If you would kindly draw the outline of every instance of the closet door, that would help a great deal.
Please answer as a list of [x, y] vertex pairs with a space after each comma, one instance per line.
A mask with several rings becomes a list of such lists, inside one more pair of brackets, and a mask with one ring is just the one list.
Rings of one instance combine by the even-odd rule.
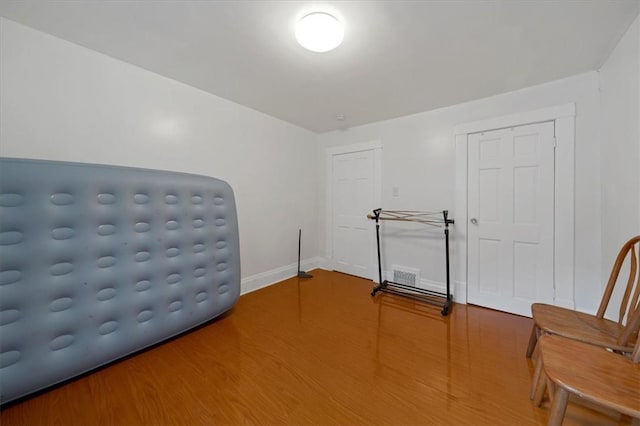
[[337, 271], [372, 279], [374, 269], [372, 253], [375, 247], [374, 232], [371, 224], [366, 215], [376, 208], [374, 162], [374, 149], [361, 151], [332, 155], [332, 192], [333, 196], [332, 233], [333, 238], [332, 245], [332, 268]]
[[548, 122], [469, 135], [468, 156], [468, 271], [468, 302], [516, 314], [530, 316], [530, 305], [534, 302], [554, 303], [554, 158], [555, 150], [554, 123]]

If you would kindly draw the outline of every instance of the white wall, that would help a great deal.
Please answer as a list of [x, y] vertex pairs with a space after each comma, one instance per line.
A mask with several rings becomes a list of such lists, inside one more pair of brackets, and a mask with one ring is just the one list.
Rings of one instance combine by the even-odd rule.
[[297, 254], [297, 231], [300, 226], [304, 230], [303, 257], [312, 258], [317, 255], [317, 231], [316, 198], [318, 173], [316, 138], [311, 132], [183, 84], [7, 20], [0, 17], [0, 152], [2, 156], [112, 164], [188, 172], [212, 176], [228, 181], [234, 188], [239, 216], [243, 292], [293, 274]]
[[[602, 192], [602, 283], [606, 283], [610, 269], [622, 244], [634, 235], [640, 234], [640, 17], [636, 19], [600, 70], [600, 91], [602, 110], [602, 135], [601, 158]], [[610, 306], [614, 306], [621, 296], [616, 292]], [[609, 310], [609, 315], [614, 315], [613, 311]]]
[[[325, 147], [380, 140], [383, 146], [383, 207], [387, 209], [451, 209], [455, 219], [455, 149], [452, 130], [456, 124], [576, 102], [576, 212], [575, 295], [577, 308], [594, 311], [600, 298], [603, 280], [622, 241], [640, 230], [639, 114], [640, 32], [637, 18], [601, 70], [481, 100], [317, 136], [305, 130], [199, 90], [23, 26], [0, 17], [0, 155], [135, 166], [198, 173], [225, 179], [234, 187], [238, 204], [244, 291], [291, 274], [296, 254], [296, 229], [304, 228], [303, 258], [312, 259], [305, 267], [312, 267], [317, 254], [328, 255], [324, 238]], [[419, 267], [427, 280], [444, 281], [440, 238], [424, 241], [392, 241], [386, 245], [387, 263]], [[399, 197], [392, 197], [392, 187], [399, 187]]]
[[[594, 311], [601, 296], [600, 276], [601, 246], [600, 181], [600, 162], [598, 73], [591, 72], [585, 74], [513, 92], [450, 107], [320, 135], [320, 156], [326, 147], [378, 140], [382, 143], [383, 170], [382, 207], [386, 209], [451, 210], [455, 219], [455, 159], [454, 126], [463, 123], [570, 103], [576, 103], [575, 190], [575, 299], [578, 309]], [[444, 268], [442, 260], [442, 239], [429, 239], [405, 241], [398, 239], [387, 243], [385, 250], [387, 267], [394, 263], [420, 268], [425, 279], [444, 282]], [[328, 247], [320, 235], [325, 256], [329, 256]], [[392, 197], [392, 187], [399, 187], [399, 197]], [[324, 172], [321, 168], [320, 184], [324, 185]], [[321, 194], [318, 202], [321, 206], [325, 202]], [[319, 220], [326, 221], [323, 215]]]

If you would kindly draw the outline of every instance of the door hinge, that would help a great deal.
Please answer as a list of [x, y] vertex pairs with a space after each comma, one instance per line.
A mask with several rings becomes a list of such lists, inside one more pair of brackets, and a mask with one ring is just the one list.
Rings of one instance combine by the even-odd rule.
[[557, 139], [555, 136], [553, 139], [553, 147], [556, 148], [557, 146]]

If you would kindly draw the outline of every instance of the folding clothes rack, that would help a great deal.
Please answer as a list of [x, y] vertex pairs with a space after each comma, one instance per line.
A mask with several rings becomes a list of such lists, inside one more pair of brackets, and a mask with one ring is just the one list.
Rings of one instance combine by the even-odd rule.
[[[368, 218], [376, 221], [376, 235], [379, 279], [379, 284], [374, 287], [370, 296], [374, 296], [378, 291], [382, 291], [399, 295], [442, 306], [441, 314], [445, 317], [448, 313], [452, 302], [450, 287], [449, 237], [449, 225], [454, 224], [454, 220], [449, 218], [447, 210], [435, 212], [407, 211], [401, 211], [383, 210], [380, 208], [373, 210], [373, 214], [367, 214]], [[446, 271], [446, 293], [437, 292], [387, 280], [382, 281], [382, 275], [380, 245], [380, 221], [398, 221], [415, 222], [436, 227], [444, 227], [445, 243]]]

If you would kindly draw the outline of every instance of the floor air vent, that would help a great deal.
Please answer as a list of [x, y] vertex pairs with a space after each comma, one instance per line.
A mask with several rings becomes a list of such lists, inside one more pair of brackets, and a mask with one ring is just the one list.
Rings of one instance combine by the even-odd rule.
[[392, 265], [393, 273], [393, 282], [404, 285], [416, 287], [419, 282], [419, 278], [420, 272], [418, 269], [405, 267], [396, 265]]

